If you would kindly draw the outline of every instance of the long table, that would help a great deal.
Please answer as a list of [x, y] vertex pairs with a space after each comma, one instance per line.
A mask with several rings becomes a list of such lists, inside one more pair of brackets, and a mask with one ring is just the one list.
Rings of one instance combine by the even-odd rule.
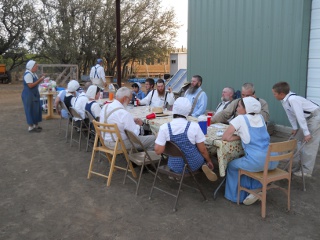
[[[209, 152], [209, 154], [213, 155], [217, 154], [218, 161], [219, 165], [219, 172], [221, 177], [224, 177], [228, 162], [234, 159], [238, 158], [244, 154], [244, 152], [240, 140], [236, 141], [229, 142], [221, 140], [222, 134], [228, 126], [224, 124], [219, 123], [217, 124], [212, 124], [208, 129], [206, 137], [205, 144]], [[150, 120], [146, 119], [146, 115], [151, 113], [148, 107], [142, 106], [138, 107], [134, 107], [129, 105], [127, 109], [134, 117], [138, 117], [144, 120], [146, 124], [149, 124], [151, 130], [155, 135], [158, 133], [159, 129], [162, 124], [170, 122], [172, 119], [172, 111], [164, 111], [164, 114], [170, 115], [163, 117], [158, 117]], [[197, 118], [189, 116], [187, 121], [192, 121], [197, 122]]]

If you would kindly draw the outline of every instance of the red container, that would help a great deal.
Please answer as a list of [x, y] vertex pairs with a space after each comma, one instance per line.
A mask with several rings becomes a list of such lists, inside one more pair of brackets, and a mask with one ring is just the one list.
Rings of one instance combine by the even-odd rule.
[[207, 126], [210, 126], [211, 124], [211, 116], [209, 114], [207, 117]]
[[213, 112], [209, 112], [208, 111], [207, 116], [213, 116]]
[[152, 114], [148, 114], [146, 117], [146, 119], [152, 119], [156, 118], [156, 114], [154, 113], [150, 113]]

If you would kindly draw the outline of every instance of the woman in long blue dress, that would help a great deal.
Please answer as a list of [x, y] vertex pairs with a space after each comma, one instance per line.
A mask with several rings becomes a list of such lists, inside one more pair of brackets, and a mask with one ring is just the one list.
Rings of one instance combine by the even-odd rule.
[[[270, 140], [264, 120], [260, 113], [261, 109], [261, 105], [259, 101], [252, 97], [247, 97], [240, 100], [237, 108], [238, 116], [234, 119], [230, 121], [230, 125], [225, 132], [221, 140], [230, 141], [241, 139], [242, 144], [245, 154], [243, 157], [231, 161], [228, 165], [226, 179], [225, 197], [232, 202], [237, 202], [238, 180], [238, 170], [242, 169], [253, 172], [262, 171], [264, 168], [265, 160]], [[241, 181], [241, 185], [249, 189], [257, 189], [263, 186], [257, 181], [249, 177], [242, 175], [240, 181]], [[240, 202], [246, 205], [250, 205], [259, 200], [253, 195], [241, 190], [240, 195]], [[271, 162], [268, 169], [273, 169], [277, 167], [278, 162]], [[237, 130], [238, 136], [234, 135]]]
[[24, 87], [21, 96], [24, 107], [27, 123], [29, 125], [28, 130], [30, 133], [35, 132], [39, 132], [43, 129], [37, 124], [42, 121], [42, 111], [40, 101], [40, 95], [38, 89], [38, 85], [44, 80], [45, 76], [41, 76], [38, 80], [36, 73], [38, 66], [36, 62], [30, 59], [26, 65], [26, 70], [23, 77], [23, 83]]

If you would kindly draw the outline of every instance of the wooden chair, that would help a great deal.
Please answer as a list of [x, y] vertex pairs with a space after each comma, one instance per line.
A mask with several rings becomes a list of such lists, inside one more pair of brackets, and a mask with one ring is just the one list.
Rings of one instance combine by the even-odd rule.
[[[139, 188], [142, 175], [145, 166], [150, 173], [155, 174], [155, 173], [151, 171], [148, 167], [148, 165], [153, 165], [154, 169], [156, 169], [156, 165], [155, 164], [160, 160], [161, 156], [156, 154], [154, 151], [147, 151], [137, 136], [132, 132], [128, 130], [125, 130], [125, 132], [128, 137], [128, 138], [132, 145], [132, 148], [129, 154], [129, 160], [141, 167], [139, 176], [137, 180], [133, 178], [127, 174], [128, 172], [129, 165], [128, 163], [123, 183], [124, 185], [127, 177], [136, 183], [136, 191], [135, 193], [137, 196]], [[139, 148], [143, 150], [142, 152], [139, 152], [135, 146], [139, 146]]]
[[[153, 191], [153, 189], [156, 189], [169, 195], [174, 197], [175, 199], [173, 210], [174, 212], [177, 210], [176, 207], [182, 185], [187, 186], [196, 190], [200, 191], [200, 192], [205, 200], [207, 200], [206, 196], [203, 191], [201, 187], [197, 181], [194, 175], [194, 174], [200, 172], [198, 171], [192, 171], [184, 154], [176, 144], [170, 141], [167, 141], [165, 147], [163, 154], [161, 154], [161, 159], [159, 160], [157, 170], [154, 179], [153, 185], [150, 192], [149, 199], [151, 199]], [[174, 179], [179, 179], [179, 185], [178, 189], [177, 194], [173, 194], [157, 186], [155, 186], [158, 174], [159, 173], [161, 173], [173, 178]], [[170, 170], [170, 168], [166, 165], [164, 165], [160, 166], [161, 161], [164, 160], [164, 156], [169, 157], [181, 157], [185, 163], [184, 166], [182, 173], [176, 173]], [[183, 184], [184, 177], [188, 177], [186, 176], [191, 176], [196, 184], [197, 188], [192, 187], [185, 184]]]
[[[288, 210], [290, 210], [290, 196], [291, 178], [292, 164], [294, 152], [297, 144], [296, 139], [282, 142], [270, 143], [263, 171], [261, 172], [250, 172], [245, 170], [239, 169], [238, 182], [238, 198], [237, 203], [239, 204], [240, 191], [242, 190], [254, 195], [261, 200], [261, 215], [264, 219], [266, 215], [266, 198], [267, 190], [274, 188], [280, 189], [286, 193], [287, 197]], [[241, 186], [240, 183], [240, 179], [242, 175], [245, 175], [259, 181], [262, 185], [262, 188], [260, 189], [251, 190]], [[290, 162], [289, 167], [287, 171], [277, 168], [273, 170], [268, 170], [269, 162], [278, 161], [288, 161], [288, 158]], [[272, 183], [283, 179], [288, 180], [288, 188], [283, 188]], [[262, 191], [261, 196], [259, 193]]]
[[[124, 143], [121, 137], [117, 124], [107, 124], [98, 122], [93, 119], [93, 123], [95, 130], [95, 137], [92, 154], [87, 178], [90, 179], [92, 174], [94, 174], [102, 177], [107, 178], [107, 187], [109, 187], [111, 183], [112, 176], [115, 169], [126, 170], [128, 169], [116, 165], [116, 157], [120, 154], [124, 154], [126, 160], [132, 174], [135, 179], [137, 176], [129, 159], [127, 151]], [[107, 175], [93, 171], [94, 162], [95, 158], [96, 151], [100, 152], [104, 152], [110, 164], [109, 174]], [[112, 149], [107, 147], [104, 143], [103, 135], [107, 133], [112, 134], [117, 137], [114, 148]]]
[[[71, 133], [70, 148], [72, 145], [73, 140], [74, 142], [78, 143], [79, 152], [81, 149], [81, 142], [83, 131], [87, 131], [88, 129], [88, 128], [84, 122], [84, 118], [83, 120], [81, 116], [74, 108], [70, 107], [69, 109], [72, 116], [73, 116], [72, 121]], [[79, 139], [77, 140], [74, 139], [73, 136], [75, 128], [79, 133]], [[80, 124], [80, 126], [75, 125], [76, 121], [75, 118], [80, 119], [81, 119]]]
[[67, 126], [66, 127], [66, 135], [65, 133], [66, 143], [68, 140], [68, 136], [70, 121], [69, 119], [73, 117], [72, 116], [70, 112], [63, 101], [60, 101], [59, 103], [59, 107], [61, 111], [62, 109], [66, 111], [68, 116], [67, 118], [63, 118], [62, 115], [60, 116], [59, 125], [59, 134], [61, 130], [61, 128], [62, 120], [66, 119]]
[[86, 110], [85, 109], [85, 114], [87, 119], [89, 119], [88, 129], [87, 136], [87, 143], [86, 150], [88, 153], [89, 143], [90, 137], [93, 136], [94, 138], [95, 134], [94, 128], [93, 123], [93, 122], [95, 119], [92, 115], [91, 113]]

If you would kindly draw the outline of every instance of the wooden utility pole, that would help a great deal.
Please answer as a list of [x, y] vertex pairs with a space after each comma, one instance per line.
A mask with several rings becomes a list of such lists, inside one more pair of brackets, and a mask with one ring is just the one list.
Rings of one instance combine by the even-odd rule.
[[117, 83], [120, 88], [121, 86], [121, 42], [120, 31], [121, 33], [120, 24], [120, 0], [116, 0], [116, 36], [117, 44], [116, 42], [117, 48]]

